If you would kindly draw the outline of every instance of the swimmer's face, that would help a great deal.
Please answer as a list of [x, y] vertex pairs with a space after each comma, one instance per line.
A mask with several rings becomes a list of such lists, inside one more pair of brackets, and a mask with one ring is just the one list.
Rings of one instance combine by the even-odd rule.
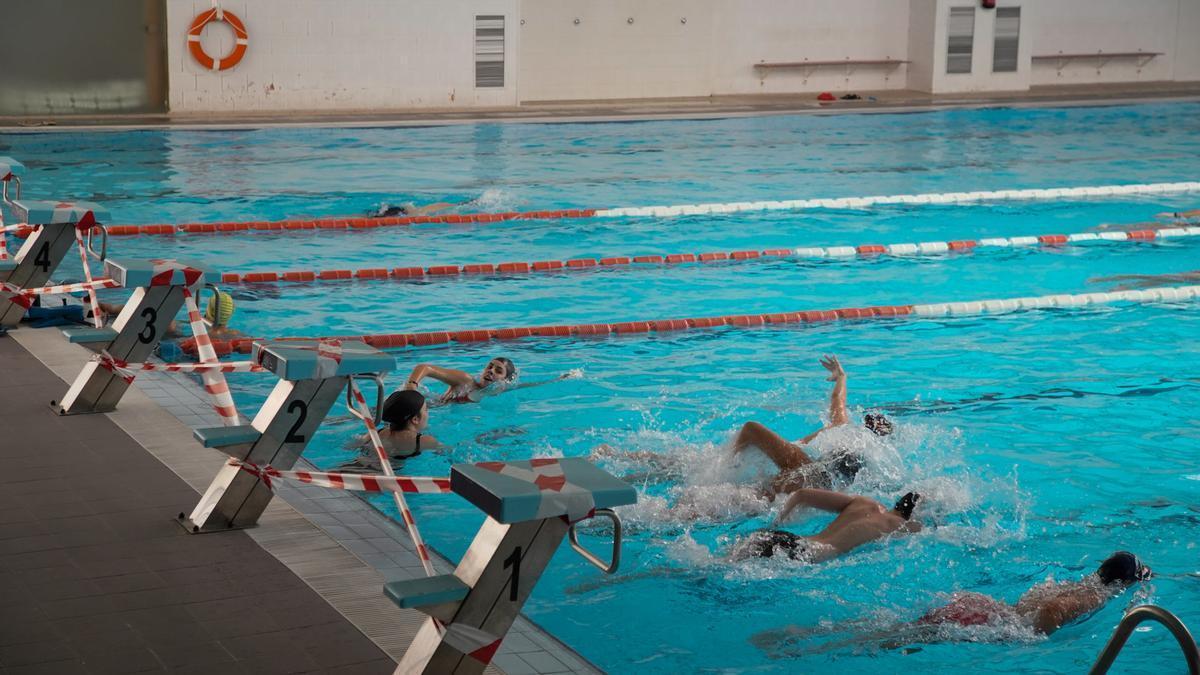
[[412, 420], [412, 425], [415, 430], [419, 432], [424, 430], [428, 426], [429, 418], [428, 404], [423, 404], [419, 412]]
[[497, 382], [507, 381], [511, 379], [510, 368], [505, 362], [498, 358], [490, 361], [484, 369], [479, 379], [485, 386]]

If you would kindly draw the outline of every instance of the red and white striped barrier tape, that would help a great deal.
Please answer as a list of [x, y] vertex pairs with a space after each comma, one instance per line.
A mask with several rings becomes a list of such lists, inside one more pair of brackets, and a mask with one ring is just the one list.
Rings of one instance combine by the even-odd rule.
[[[1200, 285], [1139, 290], [1118, 291], [943, 303], [878, 306], [695, 318], [511, 328], [428, 332], [420, 333], [348, 336], [332, 338], [281, 338], [287, 340], [336, 339], [346, 341], [360, 341], [381, 349], [431, 346], [445, 344], [511, 340], [532, 337], [572, 337], [658, 333], [730, 326], [749, 327], [855, 319], [890, 318], [906, 316], [960, 316], [1007, 313], [1012, 311], [1056, 307], [1077, 307], [1125, 302], [1185, 301], [1200, 296]], [[241, 338], [213, 344], [222, 353], [249, 352], [253, 342], [262, 338]], [[185, 351], [194, 351], [194, 346], [186, 341], [180, 344]]]
[[223, 373], [268, 372], [266, 368], [252, 361], [203, 363], [156, 363], [152, 362], [130, 363], [113, 358], [105, 352], [92, 356], [110, 370], [114, 368], [133, 373], [137, 371], [149, 371], [195, 373], [210, 371]]
[[451, 491], [449, 478], [350, 474], [333, 472], [282, 471], [268, 465], [261, 466], [235, 459], [231, 463], [261, 478], [270, 486], [270, 479], [290, 480], [327, 488], [374, 493], [397, 492], [423, 494], [445, 494]]
[[[76, 242], [81, 258], [81, 263], [86, 284], [91, 284], [94, 282], [88, 259], [87, 247], [82, 232], [76, 228], [75, 233]], [[104, 321], [103, 313], [100, 308], [96, 293], [94, 288], [90, 287], [86, 289], [88, 296], [89, 305], [91, 312], [92, 323], [95, 328], [102, 328]]]
[[99, 289], [115, 288], [121, 286], [118, 282], [112, 279], [106, 278], [100, 278], [84, 282], [24, 289], [20, 289], [16, 292], [28, 297], [44, 294], [61, 294], [72, 293], [82, 291], [92, 291]]
[[603, 268], [628, 268], [632, 266], [724, 261], [743, 261], [776, 257], [815, 258], [850, 258], [854, 257], [932, 255], [950, 252], [968, 252], [978, 248], [1001, 247], [1059, 246], [1084, 242], [1144, 242], [1159, 239], [1200, 236], [1200, 225], [1152, 230], [1122, 231], [987, 238], [967, 240], [871, 245], [785, 248], [685, 254], [624, 256], [491, 264], [444, 265], [423, 267], [376, 268], [309, 271], [223, 273], [221, 283], [303, 282], [358, 279], [363, 280], [386, 279], [438, 278], [469, 275], [550, 272]]
[[[369, 218], [359, 217], [332, 217], [267, 221], [107, 226], [108, 234], [116, 236], [224, 233], [259, 231], [281, 231], [371, 229], [379, 227], [432, 224], [487, 223], [519, 219], [541, 220], [598, 217], [662, 217], [781, 210], [852, 209], [895, 204], [953, 204], [992, 201], [1026, 201], [1071, 198], [1166, 194], [1200, 191], [1200, 182], [1167, 183], [1003, 190], [811, 199], [716, 203], [589, 209], [565, 209], [519, 212], [458, 214]], [[17, 229], [18, 236], [24, 236], [31, 228]]]
[[[221, 370], [199, 370], [206, 391], [212, 399], [214, 411], [220, 416], [225, 427], [239, 425], [239, 416], [228, 385]], [[194, 296], [190, 287], [185, 286], [182, 290], [190, 324], [193, 332], [193, 339], [201, 363], [219, 365], [219, 360], [197, 306]]]

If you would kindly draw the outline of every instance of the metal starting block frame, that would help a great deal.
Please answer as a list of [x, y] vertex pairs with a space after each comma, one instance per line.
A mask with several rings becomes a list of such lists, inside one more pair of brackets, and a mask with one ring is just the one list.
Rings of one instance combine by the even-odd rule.
[[[17, 216], [23, 218], [29, 226], [39, 226], [25, 241], [16, 255], [12, 264], [0, 266], [0, 280], [19, 290], [25, 290], [43, 287], [57, 269], [67, 253], [76, 242], [76, 229], [87, 235], [89, 251], [93, 229], [98, 229], [106, 241], [107, 236], [101, 223], [108, 220], [108, 212], [98, 205], [88, 202], [24, 201], [7, 201], [7, 181], [4, 181], [4, 192], [7, 202]], [[0, 292], [0, 331], [15, 328], [26, 314], [27, 307], [17, 302], [10, 296]], [[103, 253], [96, 253], [97, 257], [103, 258]], [[0, 163], [0, 173], [5, 167]]]
[[[184, 289], [202, 288], [207, 272], [197, 266], [173, 260], [160, 260], [121, 262], [105, 259], [105, 275], [124, 287], [135, 289], [122, 310], [109, 327], [97, 329], [89, 327], [63, 329], [69, 341], [86, 344], [116, 360], [128, 363], [143, 363], [159, 344], [184, 302]], [[106, 412], [114, 410], [130, 384], [126, 378], [100, 361], [92, 360], [86, 364], [60, 402], [51, 402], [51, 407], [61, 415]]]
[[[216, 448], [242, 462], [284, 470], [291, 469], [351, 378], [358, 376], [375, 377], [382, 398], [382, 385], [379, 375], [395, 368], [395, 358], [361, 342], [328, 340], [298, 341], [254, 342], [251, 359], [277, 375], [280, 380], [250, 425], [196, 429], [193, 436], [205, 446]], [[190, 514], [179, 513], [181, 524], [191, 533], [220, 531], [254, 526], [273, 496], [272, 489], [257, 476], [227, 462]]]
[[[608, 574], [617, 571], [621, 544], [621, 522], [610, 507], [636, 503], [635, 489], [580, 457], [453, 465], [451, 472], [451, 489], [483, 511], [488, 516], [453, 574], [388, 583], [384, 593], [400, 607], [416, 609], [429, 615], [396, 669], [396, 674], [477, 674], [485, 670], [564, 537], [569, 534], [573, 549]], [[579, 520], [602, 515], [612, 520], [614, 540], [611, 562], [605, 563], [578, 544], [575, 527]]]

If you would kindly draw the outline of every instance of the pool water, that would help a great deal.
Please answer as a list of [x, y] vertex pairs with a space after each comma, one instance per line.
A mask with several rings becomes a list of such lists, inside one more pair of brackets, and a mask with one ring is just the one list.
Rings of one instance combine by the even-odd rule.
[[[430, 431], [449, 447], [408, 461], [405, 473], [444, 476], [452, 462], [587, 455], [638, 485], [639, 504], [620, 510], [626, 526], [622, 569], [607, 578], [563, 546], [525, 608], [528, 615], [601, 667], [612, 672], [763, 671], [881, 672], [971, 669], [988, 672], [1071, 672], [1089, 667], [1125, 609], [1142, 602], [1159, 603], [1200, 627], [1200, 345], [1200, 310], [1194, 302], [1047, 310], [986, 317], [855, 322], [587, 339], [539, 340], [398, 350], [394, 386], [422, 360], [478, 372], [493, 354], [512, 357], [528, 385], [580, 369], [583, 375], [433, 411]], [[26, 162], [25, 197], [98, 200], [123, 224], [267, 219], [360, 213], [381, 202], [475, 201], [466, 210], [543, 209], [1187, 181], [1200, 169], [1200, 104], [1175, 103], [1138, 106], [597, 124], [489, 125], [394, 129], [292, 129], [0, 135], [0, 152]], [[637, 320], [1086, 292], [1111, 288], [1095, 277], [1197, 270], [1200, 242], [1177, 239], [872, 260], [802, 261], [794, 259], [444, 279], [241, 286], [236, 327], [255, 336], [328, 335]], [[223, 271], [354, 268], [960, 239], [1085, 231], [1103, 222], [1127, 223], [1197, 206], [1197, 194], [1085, 200], [738, 214], [667, 219], [618, 218], [278, 234], [113, 238], [113, 258], [177, 256]], [[819, 566], [776, 560], [730, 563], [722, 555], [737, 538], [770, 523], [779, 507], [757, 498], [755, 488], [770, 469], [760, 456], [731, 461], [727, 441], [740, 424], [753, 418], [794, 439], [820, 426], [830, 393], [818, 357], [838, 353], [848, 373], [853, 414], [881, 410], [899, 422], [888, 442], [839, 430], [840, 440], [859, 447], [869, 460], [849, 490], [890, 503], [909, 489], [925, 494], [923, 533], [865, 547]], [[868, 637], [916, 618], [957, 590], [980, 591], [1012, 602], [1034, 582], [1080, 578], [1118, 548], [1137, 552], [1159, 575], [1046, 639], [1014, 626], [952, 635], [969, 641], [895, 648]], [[411, 496], [425, 539], [453, 560], [462, 555], [482, 518], [458, 497]], [[1121, 672], [1183, 672], [1171, 635], [1154, 624], [1135, 634], [1117, 665]], [[344, 444], [360, 427], [343, 421], [321, 431], [306, 456], [324, 468], [354, 457]], [[273, 385], [269, 378], [236, 374], [230, 379], [243, 412], [254, 410]], [[798, 534], [814, 533], [831, 518], [808, 512], [787, 525]], [[603, 444], [660, 455], [653, 464], [596, 451]], [[593, 550], [604, 550], [610, 534], [597, 527], [583, 537]], [[791, 626], [802, 631], [784, 642], [767, 632]], [[376, 506], [395, 515], [390, 499], [374, 499]]]

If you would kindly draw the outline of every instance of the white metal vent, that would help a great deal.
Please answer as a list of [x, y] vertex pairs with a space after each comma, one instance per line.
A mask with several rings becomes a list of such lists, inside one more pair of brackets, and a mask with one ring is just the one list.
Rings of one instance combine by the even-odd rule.
[[946, 72], [950, 74], [961, 73], [970, 73], [972, 68], [973, 39], [975, 11], [975, 7], [951, 7], [950, 11], [947, 34], [948, 38], [947, 65]]
[[475, 20], [475, 77], [476, 87], [504, 87], [504, 15], [476, 15]]
[[995, 31], [993, 61], [993, 72], [1015, 72], [1018, 68], [1018, 55], [1020, 20], [1020, 7], [1005, 7], [996, 9]]

